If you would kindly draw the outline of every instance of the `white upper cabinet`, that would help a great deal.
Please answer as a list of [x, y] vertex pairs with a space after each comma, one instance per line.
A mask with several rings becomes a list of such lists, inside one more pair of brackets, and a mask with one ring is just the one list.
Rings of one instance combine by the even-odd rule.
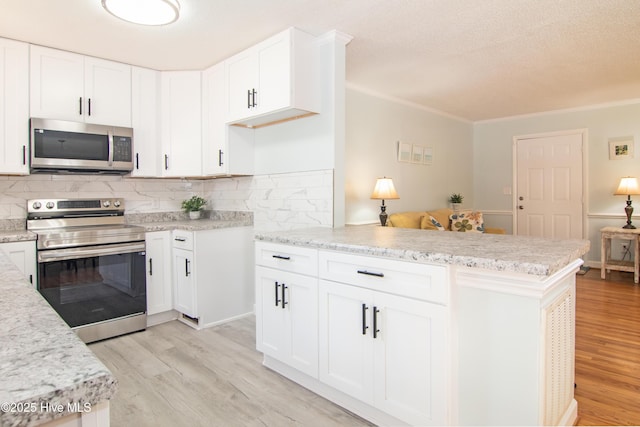
[[201, 176], [202, 170], [201, 75], [201, 71], [171, 71], [161, 73], [161, 134], [162, 156], [161, 160], [162, 176], [173, 177], [180, 177]]
[[28, 160], [29, 146], [29, 82], [28, 78], [29, 62], [29, 48], [28, 44], [0, 38], [0, 101], [0, 152], [0, 174], [29, 174]]
[[254, 134], [253, 130], [237, 127], [231, 127], [226, 124], [227, 86], [225, 76], [225, 63], [220, 63], [202, 72], [202, 161], [203, 175], [215, 176], [236, 175], [252, 175], [254, 171]]
[[161, 157], [159, 135], [159, 106], [160, 72], [144, 68], [132, 67], [132, 126], [134, 130], [134, 167], [130, 176], [141, 177], [156, 177], [161, 175], [160, 162]]
[[320, 101], [317, 71], [317, 54], [313, 36], [294, 28], [290, 28], [225, 61], [228, 86], [228, 100], [227, 123], [250, 127], [259, 127], [316, 113], [320, 111]]
[[30, 71], [31, 99], [30, 109], [32, 117], [67, 120], [126, 127], [131, 127], [131, 65], [124, 64], [53, 49], [31, 45], [31, 67]]

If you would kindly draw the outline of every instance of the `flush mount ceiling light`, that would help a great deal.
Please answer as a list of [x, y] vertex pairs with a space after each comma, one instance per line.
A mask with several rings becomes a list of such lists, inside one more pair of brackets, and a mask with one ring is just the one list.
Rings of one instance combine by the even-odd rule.
[[128, 22], [145, 25], [165, 25], [174, 22], [178, 19], [179, 15], [180, 6], [177, 0], [101, 0], [104, 8], [113, 15]]

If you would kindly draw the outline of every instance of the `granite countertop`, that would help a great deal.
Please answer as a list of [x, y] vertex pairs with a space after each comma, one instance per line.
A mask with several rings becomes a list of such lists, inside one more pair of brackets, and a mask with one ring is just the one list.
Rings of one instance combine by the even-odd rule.
[[10, 230], [4, 231], [0, 231], [0, 243], [4, 243], [24, 241], [35, 241], [37, 238], [37, 234], [33, 233], [26, 230]]
[[185, 213], [177, 212], [153, 213], [143, 214], [132, 214], [127, 216], [127, 223], [144, 227], [146, 231], [150, 232], [155, 231], [176, 230], [199, 231], [225, 228], [251, 226], [253, 225], [253, 217], [251, 212], [219, 211], [205, 211], [205, 217], [195, 220], [188, 219]]
[[438, 263], [541, 276], [549, 276], [588, 252], [591, 243], [587, 240], [556, 240], [521, 236], [450, 232], [443, 232], [367, 225], [336, 228], [316, 228], [266, 233], [256, 233], [256, 240], [283, 244], [341, 251], [357, 254], [384, 257], [423, 263]]
[[77, 336], [23, 276], [4, 254], [0, 253], [0, 348], [0, 426], [20, 426], [33, 425], [73, 413], [75, 408], [91, 407], [112, 397], [117, 390], [117, 380], [112, 374]]

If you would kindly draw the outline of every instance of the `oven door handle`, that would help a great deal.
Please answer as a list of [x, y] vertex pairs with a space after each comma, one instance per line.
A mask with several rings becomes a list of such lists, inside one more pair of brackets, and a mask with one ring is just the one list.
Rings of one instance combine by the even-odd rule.
[[135, 242], [133, 243], [111, 245], [105, 245], [52, 250], [38, 251], [38, 263], [42, 263], [59, 261], [92, 257], [106, 255], [113, 255], [138, 252], [145, 251], [145, 242]]

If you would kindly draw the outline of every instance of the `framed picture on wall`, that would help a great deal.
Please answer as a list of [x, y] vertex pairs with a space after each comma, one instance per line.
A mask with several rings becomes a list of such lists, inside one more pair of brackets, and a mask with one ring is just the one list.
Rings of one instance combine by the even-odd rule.
[[611, 138], [608, 140], [609, 144], [609, 159], [611, 160], [630, 159], [634, 158], [634, 139], [631, 135], [627, 137], [623, 137]]
[[414, 163], [423, 163], [423, 159], [424, 147], [420, 145], [413, 145], [412, 148], [412, 153], [411, 162]]
[[433, 162], [433, 148], [431, 147], [424, 147], [423, 156], [423, 163], [426, 165], [431, 165]]
[[398, 161], [401, 162], [411, 162], [412, 158], [412, 148], [411, 144], [407, 143], [403, 143], [399, 141], [398, 144]]

